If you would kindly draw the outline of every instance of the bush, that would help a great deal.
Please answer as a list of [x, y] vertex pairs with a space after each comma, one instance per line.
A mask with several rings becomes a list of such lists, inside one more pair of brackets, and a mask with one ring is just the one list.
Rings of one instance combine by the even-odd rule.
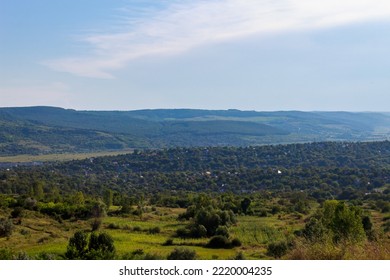
[[14, 226], [13, 225], [12, 220], [3, 218], [0, 218], [0, 237], [10, 237], [12, 234]]
[[88, 234], [82, 231], [78, 231], [70, 238], [65, 255], [67, 259], [86, 259], [86, 257], [88, 249]]
[[146, 253], [143, 258], [143, 260], [159, 260], [163, 258], [159, 255], [155, 253]]
[[142, 231], [141, 227], [139, 226], [134, 226], [133, 229], [133, 231], [140, 232], [138, 231]]
[[231, 244], [228, 239], [224, 236], [220, 235], [216, 235], [211, 238], [207, 244], [207, 247], [216, 249], [221, 248], [227, 248], [231, 247]]
[[175, 248], [167, 257], [168, 260], [195, 260], [196, 258], [196, 253], [194, 250], [186, 248]]
[[45, 252], [42, 252], [38, 254], [35, 259], [40, 260], [56, 260], [57, 256], [54, 254], [49, 253]]
[[109, 229], [120, 229], [120, 226], [114, 223], [110, 223], [107, 227]]
[[12, 260], [14, 256], [14, 252], [11, 249], [7, 248], [0, 248], [0, 260]]
[[131, 213], [133, 209], [132, 209], [131, 205], [127, 204], [125, 204], [121, 207], [120, 212], [122, 214], [129, 214]]
[[30, 260], [30, 256], [25, 252], [18, 252], [14, 257], [15, 260]]
[[190, 237], [190, 231], [188, 229], [184, 228], [179, 228], [178, 230], [177, 228], [176, 234], [178, 237], [185, 238]]
[[14, 218], [22, 218], [24, 209], [21, 207], [15, 207], [12, 211], [11, 213], [11, 217]]
[[149, 228], [148, 232], [151, 234], [157, 234], [161, 232], [161, 231], [160, 227], [156, 226], [157, 227]]
[[321, 222], [321, 221], [315, 218], [316, 217], [311, 217], [307, 223], [306, 223], [304, 228], [298, 235], [300, 234], [304, 236], [308, 241], [314, 242], [318, 242], [323, 241], [328, 235], [329, 237], [329, 232]]
[[246, 259], [243, 253], [242, 252], [238, 252], [240, 253], [237, 253], [233, 259], [234, 260], [246, 260]]
[[267, 255], [271, 256], [275, 258], [280, 258], [287, 253], [288, 247], [288, 245], [286, 241], [280, 241], [276, 242], [273, 242], [267, 245]]
[[105, 233], [101, 233], [99, 234], [93, 233], [89, 235], [86, 233], [81, 231], [77, 231], [72, 238], [70, 238], [67, 249], [65, 255], [67, 259], [113, 259], [115, 255], [115, 251], [114, 242], [112, 238], [109, 234]]
[[124, 225], [123, 228], [125, 230], [129, 230], [130, 231], [134, 229], [129, 225]]
[[228, 229], [226, 226], [219, 226], [216, 230], [216, 235], [226, 236], [224, 237], [229, 238], [229, 234]]
[[114, 242], [112, 238], [109, 234], [103, 232], [103, 233], [98, 234], [94, 233], [91, 234], [88, 247], [88, 251], [87, 258], [90, 259], [94, 259], [99, 260], [97, 259], [107, 260], [114, 259], [115, 255], [115, 249]]
[[259, 215], [261, 217], [267, 217], [268, 215], [268, 214], [266, 209], [261, 209]]
[[242, 243], [238, 238], [234, 238], [231, 242], [231, 246], [234, 247], [239, 247], [243, 244]]
[[173, 239], [167, 239], [163, 244], [163, 246], [172, 246], [174, 243]]
[[195, 238], [199, 238], [206, 237], [207, 235], [207, 229], [202, 225], [193, 225], [190, 229], [189, 236]]

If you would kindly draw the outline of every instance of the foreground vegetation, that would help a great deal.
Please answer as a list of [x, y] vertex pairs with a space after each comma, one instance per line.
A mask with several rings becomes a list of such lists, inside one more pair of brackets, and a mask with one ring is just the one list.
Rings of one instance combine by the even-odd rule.
[[182, 148], [154, 151], [135, 151], [131, 154], [25, 167], [4, 168], [0, 173], [0, 259], [237, 259], [390, 259], [390, 142], [356, 143], [330, 143], [321, 143], [239, 148]]

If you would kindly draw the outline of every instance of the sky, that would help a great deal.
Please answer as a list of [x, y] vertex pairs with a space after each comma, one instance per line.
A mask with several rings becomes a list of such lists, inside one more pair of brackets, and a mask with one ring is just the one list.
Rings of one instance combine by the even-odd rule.
[[159, 1], [141, 0], [0, 0], [0, 107], [29, 106], [45, 105], [82, 110], [125, 110], [167, 108], [230, 109], [265, 111], [290, 110], [317, 111], [389, 111], [390, 97], [390, 0], [163, 0]]

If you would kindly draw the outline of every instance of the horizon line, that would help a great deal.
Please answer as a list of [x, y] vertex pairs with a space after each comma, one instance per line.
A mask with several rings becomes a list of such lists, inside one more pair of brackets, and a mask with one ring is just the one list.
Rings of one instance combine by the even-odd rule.
[[341, 109], [333, 110], [320, 110], [316, 109], [310, 110], [290, 109], [272, 110], [266, 110], [244, 109], [229, 108], [221, 109], [216, 109], [194, 108], [185, 107], [179, 108], [152, 108], [130, 109], [80, 109], [61, 107], [57, 106], [43, 105], [32, 105], [30, 106], [12, 106], [0, 107], [0, 110], [5, 109], [11, 109], [34, 108], [47, 108], [67, 110], [75, 111], [80, 112], [121, 112], [144, 111], [172, 110], [183, 110], [206, 111], [229, 111], [252, 112], [304, 112], [310, 113], [323, 112], [329, 112], [336, 113], [334, 112], [355, 113], [390, 113], [390, 111], [385, 111], [363, 110], [339, 110]]

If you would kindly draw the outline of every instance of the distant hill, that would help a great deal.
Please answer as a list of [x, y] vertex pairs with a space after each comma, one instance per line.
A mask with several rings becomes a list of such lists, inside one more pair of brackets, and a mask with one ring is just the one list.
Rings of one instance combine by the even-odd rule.
[[304, 142], [337, 140], [360, 141], [389, 139], [390, 133], [390, 114], [386, 113], [315, 112], [285, 111], [273, 112], [265, 112], [230, 110], [204, 110], [182, 109], [141, 110], [131, 111], [80, 111], [51, 107], [20, 107], [16, 108], [0, 108], [0, 155], [34, 154], [66, 152], [78, 152], [112, 150], [131, 148], [157, 148], [179, 146], [241, 146], [282, 143]]

